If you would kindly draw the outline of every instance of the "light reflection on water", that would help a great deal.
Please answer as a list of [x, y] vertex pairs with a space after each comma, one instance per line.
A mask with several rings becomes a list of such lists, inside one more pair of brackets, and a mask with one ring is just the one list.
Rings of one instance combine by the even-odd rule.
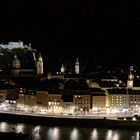
[[71, 132], [70, 136], [70, 140], [78, 140], [79, 136], [79, 133], [77, 128], [74, 128]]
[[43, 126], [38, 125], [36, 126], [24, 124], [18, 124], [20, 123], [15, 124], [4, 122], [0, 122], [0, 132], [12, 132], [21, 133], [30, 134], [30, 137], [34, 140], [139, 140], [140, 138], [140, 130], [138, 129], [118, 129], [96, 128], [88, 128], [80, 127], [82, 128], [70, 127], [64, 127], [58, 126], [60, 127], [53, 126], [55, 127]]
[[56, 127], [48, 129], [47, 138], [49, 140], [59, 140], [60, 138], [60, 132], [59, 128]]
[[90, 136], [90, 140], [98, 140], [98, 132], [96, 128], [94, 128]]
[[0, 125], [0, 131], [3, 132], [7, 132], [8, 128], [8, 123], [6, 122], [1, 122]]

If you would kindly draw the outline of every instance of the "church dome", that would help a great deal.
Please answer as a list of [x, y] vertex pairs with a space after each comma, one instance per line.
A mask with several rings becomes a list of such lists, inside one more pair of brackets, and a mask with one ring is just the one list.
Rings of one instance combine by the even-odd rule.
[[15, 54], [12, 64], [12, 67], [15, 68], [20, 68], [20, 61]]

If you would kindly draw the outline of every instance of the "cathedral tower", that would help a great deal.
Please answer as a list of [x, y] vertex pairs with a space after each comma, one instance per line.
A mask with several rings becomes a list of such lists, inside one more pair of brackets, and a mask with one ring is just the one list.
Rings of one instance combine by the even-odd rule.
[[130, 66], [130, 72], [128, 76], [127, 84], [127, 88], [130, 89], [134, 88], [133, 87], [133, 83], [134, 77], [132, 73], [133, 68], [132, 70]]
[[17, 57], [17, 55], [15, 55], [13, 60], [12, 63], [12, 75], [14, 76], [18, 76], [19, 74], [20, 65], [20, 61]]
[[75, 67], [75, 74], [79, 74], [79, 62], [78, 58], [76, 58]]
[[40, 74], [38, 75], [43, 74], [43, 59], [40, 53], [36, 64], [37, 70], [37, 74]]
[[64, 65], [62, 63], [61, 70], [61, 74], [64, 74], [65, 70]]

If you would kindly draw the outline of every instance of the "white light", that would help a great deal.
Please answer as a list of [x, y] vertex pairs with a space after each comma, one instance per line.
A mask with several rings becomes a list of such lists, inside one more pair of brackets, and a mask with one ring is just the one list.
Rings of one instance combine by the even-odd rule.
[[79, 134], [77, 127], [76, 129], [75, 127], [71, 133], [70, 138], [70, 140], [78, 140]]
[[0, 125], [0, 131], [3, 132], [7, 132], [8, 126], [9, 125], [5, 122], [1, 122]]
[[119, 140], [119, 134], [116, 132], [113, 136], [113, 140]]
[[60, 140], [60, 132], [58, 128], [56, 126], [53, 130], [52, 127], [50, 130], [49, 128], [48, 135], [48, 139], [51, 140]]
[[19, 133], [24, 133], [24, 124], [18, 124], [16, 128], [16, 132]]
[[126, 120], [126, 118], [123, 119]]
[[90, 140], [98, 140], [98, 133], [96, 128], [94, 129], [93, 130], [91, 134]]
[[134, 121], [136, 121], [136, 118], [134, 117], [131, 119]]
[[32, 135], [34, 140], [40, 140], [41, 138], [39, 131], [40, 133], [40, 126], [36, 126], [33, 130]]
[[36, 126], [34, 130], [36, 131], [40, 131], [40, 126], [38, 126], [40, 125]]
[[112, 130], [109, 130], [107, 131], [106, 140], [112, 140], [113, 135]]
[[138, 130], [136, 133], [136, 140], [139, 140], [140, 138], [140, 134]]

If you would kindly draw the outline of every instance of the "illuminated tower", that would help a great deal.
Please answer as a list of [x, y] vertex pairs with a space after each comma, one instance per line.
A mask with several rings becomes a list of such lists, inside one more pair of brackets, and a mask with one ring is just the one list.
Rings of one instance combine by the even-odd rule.
[[20, 65], [20, 61], [17, 57], [17, 55], [15, 55], [13, 60], [12, 63], [13, 72], [12, 70], [13, 76], [17, 76], [19, 73]]
[[19, 69], [20, 67], [20, 61], [17, 57], [17, 55], [15, 55], [12, 63], [12, 67], [15, 69]]
[[131, 72], [133, 69], [130, 68], [130, 72], [128, 76], [127, 85], [128, 90], [129, 89], [133, 88], [133, 81], [134, 77], [132, 73]]
[[65, 70], [64, 65], [62, 63], [61, 69], [61, 73], [64, 74]]
[[37, 68], [37, 74], [40, 74], [38, 75], [43, 74], [43, 59], [40, 53], [38, 59], [38, 60], [36, 64]]
[[78, 58], [76, 58], [75, 67], [75, 74], [79, 74], [79, 62]]
[[36, 67], [37, 63], [36, 65], [37, 61], [36, 56], [35, 57], [35, 52], [33, 52], [33, 59]]

